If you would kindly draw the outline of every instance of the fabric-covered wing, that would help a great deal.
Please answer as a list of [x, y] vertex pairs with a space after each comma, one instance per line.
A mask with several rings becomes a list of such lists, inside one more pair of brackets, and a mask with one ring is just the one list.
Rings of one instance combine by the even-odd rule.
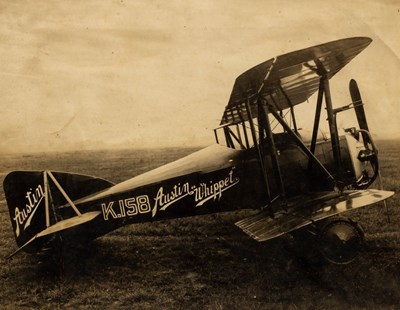
[[301, 103], [305, 101], [318, 90], [320, 77], [324, 75], [329, 79], [339, 71], [357, 55], [370, 44], [372, 40], [366, 37], [355, 37], [335, 41], [311, 47], [279, 56], [262, 63], [250, 69], [239, 76], [236, 80], [227, 106], [225, 110], [221, 121], [221, 125], [238, 123], [249, 119], [246, 108], [246, 101], [249, 101], [251, 110], [252, 117], [256, 117], [257, 113], [256, 102], [260, 96], [275, 106], [277, 110], [282, 110]]
[[276, 212], [274, 220], [270, 217], [268, 212], [263, 211], [253, 216], [243, 219], [235, 224], [251, 237], [258, 241], [266, 241], [306, 226], [314, 222], [348, 211], [376, 203], [392, 196], [395, 192], [372, 189], [366, 190], [346, 191], [340, 196], [335, 196], [322, 194], [309, 201], [303, 197], [299, 197], [298, 201], [301, 201], [302, 206], [299, 205], [290, 207], [287, 212]]

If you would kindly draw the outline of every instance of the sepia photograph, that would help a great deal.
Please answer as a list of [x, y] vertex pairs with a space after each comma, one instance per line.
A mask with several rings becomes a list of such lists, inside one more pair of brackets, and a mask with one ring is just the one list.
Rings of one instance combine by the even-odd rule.
[[398, 100], [400, 65], [400, 0], [315, 1], [240, 0], [202, 1], [114, 0], [62, 1], [0, 1], [0, 88], [2, 112], [0, 116], [0, 304], [2, 309], [398, 309], [400, 303], [400, 180], [400, 112]]

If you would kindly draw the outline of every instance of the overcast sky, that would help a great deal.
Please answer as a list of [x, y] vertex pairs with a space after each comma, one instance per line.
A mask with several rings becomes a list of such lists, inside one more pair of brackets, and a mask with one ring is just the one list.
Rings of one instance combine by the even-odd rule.
[[[373, 38], [373, 43], [332, 80], [331, 89], [335, 107], [349, 103], [348, 80], [353, 77], [359, 82], [371, 129], [378, 137], [400, 137], [399, 104], [400, 43], [398, 32], [400, 28], [400, 1], [247, 1], [11, 1], [0, 1], [0, 86], [1, 100], [0, 129], [0, 152], [35, 151], [126, 147], [205, 145], [213, 143], [212, 129], [218, 125], [236, 77], [249, 68], [277, 55], [325, 42], [352, 36], [367, 36]], [[299, 109], [298, 121], [303, 128], [311, 127], [306, 118], [314, 114], [314, 99]], [[339, 126], [347, 126], [346, 120], [339, 120]]]

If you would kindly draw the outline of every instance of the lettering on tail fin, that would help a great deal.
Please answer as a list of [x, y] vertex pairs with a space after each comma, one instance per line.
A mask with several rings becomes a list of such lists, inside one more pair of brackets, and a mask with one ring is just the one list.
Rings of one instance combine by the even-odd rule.
[[[60, 172], [42, 171], [11, 171], [4, 179], [3, 184], [4, 192], [7, 203], [14, 234], [18, 246], [22, 247], [33, 238], [48, 228], [55, 225], [58, 221], [60, 215], [64, 220], [66, 219], [60, 208], [68, 202], [66, 196], [72, 201], [74, 201], [109, 187], [114, 184], [102, 179], [84, 175]], [[24, 248], [24, 250], [34, 252], [41, 246], [42, 242], [33, 242], [29, 246]], [[68, 210], [64, 213], [68, 217], [73, 213]], [[47, 208], [46, 209], [46, 195], [49, 199]], [[54, 233], [60, 231], [53, 227]]]
[[13, 219], [15, 223], [15, 233], [18, 238], [21, 232], [21, 228], [23, 225], [23, 230], [27, 229], [30, 225], [33, 217], [36, 211], [40, 205], [45, 195], [42, 185], [39, 184], [35, 190], [30, 189], [30, 190], [26, 192], [25, 199], [26, 197], [26, 202], [25, 206], [21, 210], [17, 207], [15, 207], [15, 213]]

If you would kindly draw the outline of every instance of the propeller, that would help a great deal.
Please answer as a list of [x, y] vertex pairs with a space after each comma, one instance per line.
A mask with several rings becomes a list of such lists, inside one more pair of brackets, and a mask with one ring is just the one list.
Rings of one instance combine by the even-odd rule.
[[368, 134], [369, 130], [367, 120], [365, 114], [364, 106], [361, 97], [359, 89], [357, 83], [354, 79], [351, 79], [349, 84], [349, 88], [352, 101], [355, 111], [360, 130], [364, 130], [367, 132], [362, 132], [362, 136], [365, 147], [367, 144], [371, 142]]
[[[359, 89], [357, 83], [354, 79], [351, 79], [349, 85], [349, 89], [352, 101], [355, 111], [360, 130], [362, 136], [363, 142], [366, 148], [369, 149], [368, 144], [371, 145], [376, 157], [375, 162], [376, 160], [377, 177], [379, 185], [380, 190], [383, 190], [383, 187], [381, 175], [379, 168], [377, 156], [377, 150], [370, 134], [364, 108], [364, 105], [362, 101]], [[388, 218], [388, 222], [390, 222], [390, 219], [387, 204], [385, 199], [384, 204], [386, 212]]]

